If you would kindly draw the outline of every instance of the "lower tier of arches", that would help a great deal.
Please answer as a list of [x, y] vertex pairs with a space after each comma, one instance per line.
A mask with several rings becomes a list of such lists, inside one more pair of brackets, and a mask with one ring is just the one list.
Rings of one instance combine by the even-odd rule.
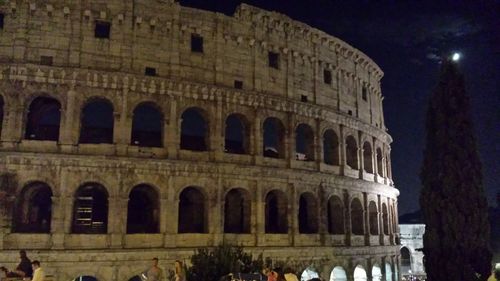
[[[302, 272], [302, 277], [318, 277], [323, 280], [334, 281], [400, 281], [399, 270], [400, 259], [397, 246], [375, 247], [338, 248], [320, 247], [248, 247], [244, 249], [256, 256], [260, 255], [276, 264], [285, 264], [296, 272]], [[181, 261], [188, 264], [194, 249], [190, 248], [181, 249], [177, 248], [157, 248], [155, 249], [144, 249], [126, 250], [122, 249], [96, 250], [80, 250], [76, 251], [63, 249], [55, 250], [28, 250], [28, 257], [32, 260], [39, 260], [50, 280], [55, 281], [79, 280], [96, 281], [130, 281], [150, 267], [152, 258], [159, 258], [159, 265], [167, 279], [173, 273], [176, 261]], [[15, 268], [19, 258], [18, 249], [0, 252], [0, 259], [8, 269]]]

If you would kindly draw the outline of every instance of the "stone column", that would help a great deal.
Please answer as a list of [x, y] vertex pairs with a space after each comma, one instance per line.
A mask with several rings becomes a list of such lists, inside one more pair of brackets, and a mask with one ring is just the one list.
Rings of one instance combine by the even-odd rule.
[[300, 196], [298, 193], [296, 188], [293, 183], [288, 183], [288, 187], [291, 192], [285, 192], [289, 195], [287, 202], [288, 212], [288, 219], [287, 217], [288, 223], [289, 245], [295, 245], [295, 236], [300, 235], [298, 217], [299, 207], [299, 203], [298, 205], [299, 200], [298, 196]]
[[65, 206], [65, 202], [62, 196], [52, 196], [52, 208], [51, 229], [51, 233], [52, 249], [64, 249], [64, 239], [65, 235], [64, 220], [66, 212], [64, 212]]
[[339, 150], [340, 154], [339, 157], [340, 157], [339, 161], [340, 169], [340, 173], [341, 175], [345, 175], [345, 170], [347, 165], [346, 154], [346, 142], [345, 138], [344, 125], [340, 124], [339, 129]]
[[290, 113], [288, 113], [285, 125], [285, 137], [284, 148], [286, 152], [285, 155], [285, 160], [287, 161], [288, 167], [292, 167], [292, 163], [295, 159], [295, 121], [296, 121], [294, 117], [295, 116]]
[[67, 97], [65, 109], [61, 114], [61, 121], [59, 141], [63, 153], [70, 153], [74, 150], [74, 146], [78, 144], [79, 129], [80, 123], [79, 117], [80, 115], [80, 108], [78, 108], [75, 99], [76, 93], [72, 89], [66, 93]]
[[173, 99], [171, 100], [170, 105], [169, 117], [166, 121], [165, 125], [164, 140], [165, 140], [164, 145], [166, 147], [169, 160], [170, 159], [178, 159], [178, 151], [180, 147], [180, 132], [179, 134], [180, 126], [180, 116], [177, 116], [177, 101]]
[[208, 225], [209, 233], [213, 234], [213, 247], [222, 243], [223, 239], [222, 239], [224, 231], [223, 226], [224, 228], [223, 222], [224, 220], [222, 212], [222, 206], [224, 206], [223, 190], [222, 185], [222, 181], [220, 177], [219, 177], [216, 184], [215, 191], [213, 194], [209, 194], [209, 198], [208, 202], [209, 202]]
[[122, 198], [117, 196], [113, 196], [108, 198], [108, 234], [110, 241], [110, 248], [121, 248], [123, 245], [123, 234], [126, 233], [126, 218], [128, 198]]
[[211, 129], [209, 130], [210, 136], [210, 145], [209, 143], [210, 148], [209, 150], [212, 155], [211, 158], [212, 160], [221, 161], [223, 157], [224, 151], [224, 130], [225, 120], [222, 105], [222, 100], [217, 100], [215, 107], [211, 107], [214, 113], [212, 117], [212, 120], [208, 120]]
[[254, 184], [256, 188], [256, 191], [254, 199], [256, 208], [254, 212], [256, 215], [255, 239], [257, 245], [262, 245], [265, 240], [264, 238], [265, 234], [265, 197], [261, 181], [255, 181]]
[[344, 216], [345, 236], [346, 240], [345, 245], [351, 245], [352, 230], [352, 226], [351, 221], [352, 223], [351, 212], [351, 205], [350, 203], [351, 199], [348, 193], [348, 191], [344, 190], [344, 201]]
[[253, 149], [252, 153], [255, 165], [259, 165], [262, 163], [263, 153], [263, 144], [264, 146], [263, 137], [263, 130], [262, 123], [263, 121], [260, 116], [261, 116], [261, 112], [257, 109], [255, 112], [255, 118], [253, 124], [254, 126], [251, 134], [251, 138], [254, 140], [249, 143], [253, 144]]
[[358, 160], [359, 178], [362, 179], [365, 172], [364, 169], [364, 159], [363, 154], [364, 152], [362, 140], [363, 133], [360, 131], [358, 131], [358, 137], [357, 142], [358, 150], [357, 156]]
[[315, 141], [314, 154], [315, 152], [316, 170], [320, 172], [320, 166], [323, 161], [323, 145], [321, 131], [321, 121], [317, 118], [315, 124], [316, 125], [314, 137]]
[[128, 94], [128, 89], [124, 88], [122, 93], [123, 97], [118, 99], [119, 103], [114, 106], [118, 107], [114, 109], [114, 118], [113, 139], [113, 143], [115, 143], [118, 155], [123, 156], [127, 154], [127, 148], [130, 143], [131, 129], [131, 120], [132, 116], [128, 112], [128, 106], [126, 98]]
[[366, 192], [363, 192], [363, 215], [364, 223], [363, 223], [365, 239], [365, 246], [371, 245], [370, 244], [370, 227], [369, 220], [368, 201], [368, 197]]

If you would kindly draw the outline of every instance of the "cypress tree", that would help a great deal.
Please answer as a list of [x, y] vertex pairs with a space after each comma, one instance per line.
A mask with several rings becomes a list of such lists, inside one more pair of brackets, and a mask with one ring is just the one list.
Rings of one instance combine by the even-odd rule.
[[489, 238], [488, 207], [482, 184], [481, 165], [475, 143], [472, 125], [469, 101], [465, 88], [464, 78], [455, 62], [445, 61], [442, 65], [438, 84], [431, 97], [427, 112], [426, 127], [426, 144], [421, 175], [423, 187], [420, 198], [420, 203], [426, 228], [424, 236], [424, 264], [429, 281], [463, 281], [486, 280], [491, 272], [491, 252], [489, 248]]

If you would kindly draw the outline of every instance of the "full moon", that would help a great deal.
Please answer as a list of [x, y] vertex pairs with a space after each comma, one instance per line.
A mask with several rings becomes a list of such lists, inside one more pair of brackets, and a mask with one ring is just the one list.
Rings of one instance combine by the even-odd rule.
[[454, 53], [452, 56], [452, 60], [454, 61], [458, 61], [460, 59], [461, 55], [458, 53]]

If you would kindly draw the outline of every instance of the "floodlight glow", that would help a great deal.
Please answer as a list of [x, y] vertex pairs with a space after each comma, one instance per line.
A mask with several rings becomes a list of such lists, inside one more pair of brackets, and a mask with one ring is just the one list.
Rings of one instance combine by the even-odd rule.
[[461, 57], [459, 53], [454, 53], [452, 56], [452, 60], [454, 61], [458, 61], [460, 58]]

